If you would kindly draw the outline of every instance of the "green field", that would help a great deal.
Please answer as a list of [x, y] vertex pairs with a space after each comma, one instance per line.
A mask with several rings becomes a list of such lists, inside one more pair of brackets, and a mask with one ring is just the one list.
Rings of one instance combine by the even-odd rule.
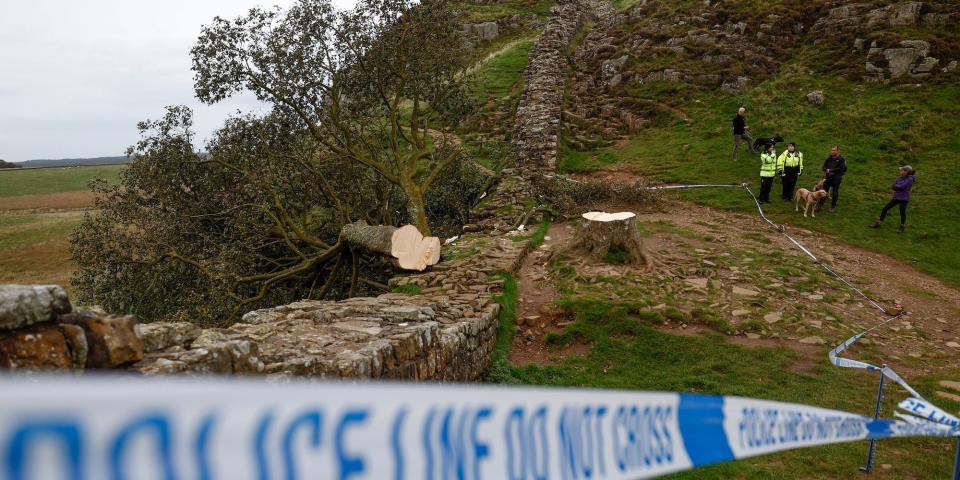
[[55, 168], [32, 169], [0, 170], [0, 197], [8, 197], [24, 195], [37, 195], [88, 190], [90, 180], [103, 179], [112, 182], [117, 182], [124, 165], [105, 165], [100, 166], [65, 167]]
[[68, 251], [70, 233], [80, 224], [85, 211], [92, 206], [92, 198], [89, 194], [89, 181], [100, 178], [116, 183], [124, 165], [108, 165], [104, 166], [73, 167], [0, 171], [0, 283], [39, 284], [53, 283], [68, 286], [69, 278], [74, 267]]

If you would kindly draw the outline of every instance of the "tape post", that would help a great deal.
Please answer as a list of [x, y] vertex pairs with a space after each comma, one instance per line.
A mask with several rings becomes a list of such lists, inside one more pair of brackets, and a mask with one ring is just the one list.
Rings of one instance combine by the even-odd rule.
[[927, 422], [876, 420], [855, 414], [809, 406], [743, 398], [671, 393], [416, 384], [281, 382], [247, 379], [138, 379], [105, 377], [28, 379], [0, 376], [0, 475], [0, 479], [67, 478], [263, 479], [312, 477], [350, 479], [645, 479], [720, 462], [797, 448], [868, 439], [913, 436], [957, 436], [960, 430]]

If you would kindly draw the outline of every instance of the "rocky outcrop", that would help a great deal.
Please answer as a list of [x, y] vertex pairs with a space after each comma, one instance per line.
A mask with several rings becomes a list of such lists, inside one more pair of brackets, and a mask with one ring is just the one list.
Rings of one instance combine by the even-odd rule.
[[930, 45], [927, 41], [919, 40], [903, 40], [897, 47], [889, 48], [879, 48], [875, 46], [869, 49], [865, 69], [866, 73], [865, 80], [879, 82], [885, 82], [903, 77], [918, 78], [925, 78], [931, 76], [939, 64], [939, 59], [928, 56]]
[[81, 371], [87, 369], [108, 369], [126, 366], [143, 359], [143, 345], [136, 331], [136, 321], [130, 316], [111, 316], [96, 312], [74, 311], [64, 288], [57, 286], [0, 285], [0, 317], [3, 321], [0, 325], [0, 369], [16, 371], [50, 370]]
[[954, 4], [935, 2], [903, 2], [880, 7], [871, 3], [852, 3], [832, 8], [826, 16], [817, 20], [811, 29], [811, 33], [823, 37], [836, 33], [866, 32], [886, 28], [920, 25], [944, 25], [957, 20], [960, 15], [960, 9]]
[[498, 37], [500, 33], [498, 22], [489, 21], [491, 22], [473, 23], [463, 24], [461, 27], [462, 32], [467, 38], [479, 41], [487, 41], [492, 40]]

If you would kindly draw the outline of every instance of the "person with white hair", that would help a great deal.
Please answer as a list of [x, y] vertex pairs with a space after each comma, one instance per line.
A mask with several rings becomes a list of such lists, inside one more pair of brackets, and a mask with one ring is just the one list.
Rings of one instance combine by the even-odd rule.
[[746, 124], [745, 115], [746, 110], [743, 106], [738, 109], [736, 116], [733, 119], [733, 137], [734, 141], [733, 158], [734, 161], [738, 160], [739, 146], [741, 142], [746, 142], [748, 148], [751, 153], [755, 153], [753, 147], [753, 139], [748, 132], [749, 128]]

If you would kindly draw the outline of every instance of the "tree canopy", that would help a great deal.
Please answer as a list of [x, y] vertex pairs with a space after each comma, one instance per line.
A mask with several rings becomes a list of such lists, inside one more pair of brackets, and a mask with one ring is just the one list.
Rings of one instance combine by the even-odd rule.
[[254, 9], [236, 20], [215, 19], [205, 28], [192, 52], [197, 97], [211, 104], [245, 90], [274, 106], [267, 116], [239, 115], [229, 119], [198, 154], [190, 109], [170, 106], [162, 119], [140, 123], [141, 140], [128, 151], [132, 161], [118, 185], [96, 184], [98, 212], [88, 215], [72, 237], [72, 253], [79, 267], [73, 281], [82, 301], [95, 302], [112, 310], [134, 312], [146, 320], [174, 318], [205, 323], [230, 323], [246, 310], [308, 298], [340, 297], [382, 290], [393, 269], [385, 258], [367, 254], [340, 234], [347, 224], [398, 225], [412, 222], [423, 232], [457, 232], [472, 202], [487, 185], [483, 175], [446, 133], [465, 111], [463, 82], [460, 74], [463, 44], [448, 3], [440, 1], [365, 0], [349, 11], [336, 11], [327, 0], [301, 0], [286, 11]]

